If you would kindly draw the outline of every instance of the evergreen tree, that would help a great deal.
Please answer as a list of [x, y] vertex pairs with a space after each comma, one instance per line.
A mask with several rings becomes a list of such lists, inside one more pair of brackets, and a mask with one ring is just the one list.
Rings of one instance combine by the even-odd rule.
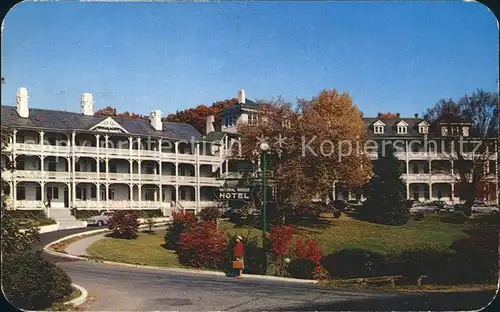
[[406, 192], [406, 188], [405, 184], [401, 179], [402, 171], [393, 150], [392, 146], [387, 146], [385, 153], [379, 152], [378, 159], [374, 161], [373, 172], [374, 174], [368, 183], [365, 191], [367, 198], [361, 217], [366, 220], [371, 222], [390, 225], [402, 225], [408, 222], [409, 217], [408, 215], [409, 211], [405, 204]]

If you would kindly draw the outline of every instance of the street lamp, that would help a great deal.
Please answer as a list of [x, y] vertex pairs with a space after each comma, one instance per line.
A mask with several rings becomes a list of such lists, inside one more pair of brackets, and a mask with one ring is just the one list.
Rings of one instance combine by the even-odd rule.
[[267, 226], [267, 152], [269, 149], [269, 145], [265, 142], [260, 144], [261, 153], [262, 167], [262, 187], [263, 199], [262, 197], [263, 205], [262, 209], [263, 229], [263, 244], [264, 260], [263, 258], [264, 264], [264, 274], [266, 274], [267, 268], [266, 240]]

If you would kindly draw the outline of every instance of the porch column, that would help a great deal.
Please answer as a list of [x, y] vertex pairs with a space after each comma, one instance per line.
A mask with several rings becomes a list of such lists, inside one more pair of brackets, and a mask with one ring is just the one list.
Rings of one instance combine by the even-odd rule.
[[332, 189], [332, 201], [335, 201], [336, 199], [336, 182], [333, 182]]
[[76, 133], [74, 130], [72, 133], [71, 139], [71, 143], [72, 149], [71, 147], [72, 158], [71, 156], [72, 162], [71, 172], [72, 178], [72, 189], [70, 203], [70, 208], [73, 207], [73, 209], [76, 205], [76, 177], [75, 179], [76, 171], [76, 158], [74, 146], [75, 146], [76, 138]]
[[41, 199], [42, 205], [45, 205], [45, 184], [42, 180], [41, 182], [38, 183], [40, 183], [41, 191]]
[[109, 184], [107, 181], [105, 184], [105, 193], [106, 207], [109, 207]]
[[17, 182], [14, 177], [13, 186], [11, 189], [13, 190], [12, 203], [13, 209], [16, 209], [17, 197]]
[[[159, 164], [159, 171], [160, 179], [159, 188], [160, 200], [158, 201], [163, 202], [163, 198], [162, 185], [161, 179], [162, 175], [162, 162], [160, 159]], [[160, 148], [161, 150], [161, 147]]]
[[40, 131], [39, 136], [40, 140], [39, 144], [41, 145], [44, 145], [44, 131]]
[[[98, 133], [96, 136], [97, 144], [96, 142], [97, 154], [97, 180], [100, 181], [100, 160], [101, 162], [100, 153], [100, 143], [99, 145], [100, 136]], [[99, 193], [97, 197], [100, 198], [100, 189], [98, 189], [98, 193]]]
[[141, 184], [137, 184], [138, 186], [138, 193], [139, 209], [143, 208], [142, 207], [141, 203], [142, 199], [142, 189], [141, 191], [142, 186]]
[[40, 155], [41, 162], [40, 166], [40, 170], [43, 174], [44, 170], [44, 158], [46, 158], [42, 155]]
[[100, 204], [101, 194], [101, 190], [100, 185], [102, 185], [98, 182], [96, 183], [97, 193], [97, 206], [99, 210], [101, 208]]
[[133, 201], [133, 185], [131, 182], [129, 185], [129, 200], [132, 201]]

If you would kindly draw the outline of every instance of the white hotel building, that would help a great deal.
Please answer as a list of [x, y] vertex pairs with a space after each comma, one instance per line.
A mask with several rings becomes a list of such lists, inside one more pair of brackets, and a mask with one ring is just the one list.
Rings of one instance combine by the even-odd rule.
[[[1, 125], [12, 132], [7, 149], [1, 151], [2, 169], [10, 161], [16, 165], [13, 171], [2, 170], [2, 176], [9, 186], [10, 209], [43, 210], [51, 217], [61, 216], [68, 220], [69, 208], [84, 210], [129, 209], [159, 209], [167, 216], [175, 208], [195, 212], [205, 207], [217, 205], [215, 195], [216, 188], [224, 184], [224, 178], [234, 179], [248, 166], [246, 162], [231, 158], [230, 147], [238, 138], [236, 124], [242, 122], [259, 122], [259, 105], [245, 97], [244, 89], [238, 92], [238, 104], [233, 105], [220, 112], [222, 123], [221, 131], [214, 131], [214, 117], [207, 118], [207, 134], [203, 135], [189, 125], [161, 121], [161, 111], [152, 111], [149, 121], [144, 119], [137, 120], [118, 117], [94, 116], [92, 95], [87, 93], [81, 96], [81, 113], [29, 108], [27, 89], [19, 88], [15, 106], [1, 106]], [[364, 118], [368, 137], [375, 141], [399, 140], [402, 148], [396, 154], [401, 165], [409, 199], [413, 198], [421, 201], [442, 200], [451, 203], [461, 202], [460, 190], [455, 162], [444, 154], [441, 145], [424, 147], [426, 140], [438, 142], [445, 141], [454, 136], [468, 137], [470, 124], [461, 120], [439, 120], [431, 124], [422, 118], [398, 118], [391, 119]], [[484, 191], [481, 195], [486, 202], [498, 204], [498, 154], [497, 147], [485, 164], [486, 175], [482, 184]], [[333, 190], [331, 199], [362, 199], [362, 195], [343, 190], [339, 182]], [[409, 144], [416, 141], [422, 144]]]
[[1, 152], [2, 169], [9, 161], [15, 165], [15, 170], [2, 170], [2, 177], [8, 182], [9, 208], [26, 210], [43, 209], [50, 217], [52, 212], [76, 208], [80, 210], [102, 209], [160, 209], [164, 215], [170, 215], [173, 208], [196, 212], [204, 207], [217, 205], [214, 199], [215, 189], [222, 184], [216, 173], [224, 160], [217, 142], [210, 142], [190, 125], [166, 122], [161, 122], [161, 111], [152, 111], [149, 121], [144, 119], [138, 120], [116, 117], [94, 116], [93, 99], [91, 94], [83, 94], [81, 98], [81, 113], [29, 108], [27, 89], [19, 88], [15, 106], [1, 106], [1, 126], [11, 131], [8, 147]]

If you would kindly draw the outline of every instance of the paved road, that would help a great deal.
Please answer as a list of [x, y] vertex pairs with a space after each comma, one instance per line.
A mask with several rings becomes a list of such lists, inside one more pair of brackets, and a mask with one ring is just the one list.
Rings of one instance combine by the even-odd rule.
[[[149, 311], [153, 310], [200, 311], [266, 311], [350, 310], [462, 310], [479, 309], [489, 303], [493, 296], [491, 292], [476, 293], [409, 295], [363, 291], [343, 291], [330, 289], [315, 285], [295, 284], [279, 281], [247, 279], [235, 280], [231, 278], [175, 272], [159, 271], [148, 269], [122, 267], [83, 261], [70, 261], [51, 255], [50, 260], [55, 262], [68, 273], [74, 282], [85, 287], [95, 300], [84, 308], [91, 311]], [[60, 237], [87, 230], [78, 229], [41, 234], [42, 246]]]

